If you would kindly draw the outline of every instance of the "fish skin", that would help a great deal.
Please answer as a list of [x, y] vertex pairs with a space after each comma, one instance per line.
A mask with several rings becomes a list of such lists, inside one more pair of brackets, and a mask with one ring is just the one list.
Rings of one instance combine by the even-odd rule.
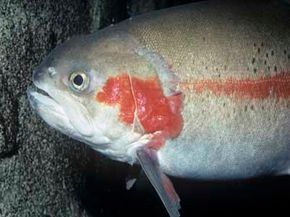
[[[263, 3], [256, 1], [211, 1], [191, 4], [138, 16], [90, 35], [74, 38], [57, 47], [33, 73], [34, 85], [48, 93], [49, 99], [32, 90], [28, 91], [29, 98], [33, 107], [48, 124], [68, 135], [89, 145], [94, 149], [113, 159], [130, 163], [138, 163], [138, 150], [142, 167], [152, 182], [171, 216], [178, 217], [179, 198], [164, 173], [174, 176], [207, 180], [216, 179], [236, 179], [253, 177], [263, 175], [274, 175], [289, 171], [290, 163], [290, 98], [268, 93], [264, 98], [254, 98], [255, 94], [244, 94], [245, 89], [238, 87], [225, 90], [227, 82], [232, 80], [236, 82], [253, 81], [252, 89], [257, 90], [260, 80], [273, 78], [277, 75], [285, 74], [285, 78], [289, 77], [290, 69], [290, 9], [275, 1]], [[147, 145], [157, 136], [153, 133], [145, 134], [138, 120], [129, 125], [120, 121], [118, 107], [102, 103], [96, 101], [96, 95], [102, 91], [108, 79], [126, 73], [131, 78], [137, 78], [145, 81], [157, 76], [166, 97], [182, 94], [182, 110], [183, 128], [178, 136], [162, 138], [163, 144], [149, 151], [152, 147]], [[73, 71], [84, 70], [90, 78], [90, 85], [84, 93], [80, 94], [73, 93], [68, 87], [68, 75]], [[200, 92], [186, 84], [204, 83], [208, 83]], [[278, 85], [280, 91], [280, 83], [270, 81], [268, 85]], [[171, 190], [167, 193], [163, 183], [167, 183]], [[53, 112], [49, 112], [46, 106], [54, 107]], [[286, 91], [290, 84], [286, 78], [286, 85]], [[217, 88], [217, 82], [224, 86]], [[53, 77], [49, 72], [53, 68]]]

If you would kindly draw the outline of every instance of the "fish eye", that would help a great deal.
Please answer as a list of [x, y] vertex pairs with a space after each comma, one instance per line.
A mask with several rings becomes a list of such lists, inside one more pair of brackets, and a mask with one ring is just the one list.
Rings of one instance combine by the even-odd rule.
[[75, 90], [79, 92], [83, 91], [88, 87], [89, 83], [89, 78], [86, 73], [82, 72], [74, 72], [70, 74], [69, 78], [70, 84], [73, 90]]

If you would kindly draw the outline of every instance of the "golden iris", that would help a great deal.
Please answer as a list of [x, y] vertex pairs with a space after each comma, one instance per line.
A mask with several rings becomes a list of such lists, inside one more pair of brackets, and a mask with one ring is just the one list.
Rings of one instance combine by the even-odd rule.
[[79, 92], [83, 91], [88, 87], [89, 83], [89, 78], [86, 73], [82, 72], [74, 72], [70, 74], [69, 80], [71, 84], [71, 87], [75, 90]]

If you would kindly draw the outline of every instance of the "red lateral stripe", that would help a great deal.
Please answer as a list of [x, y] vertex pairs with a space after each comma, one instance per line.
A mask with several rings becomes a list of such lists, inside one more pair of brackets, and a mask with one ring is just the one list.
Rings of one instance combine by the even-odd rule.
[[[164, 96], [163, 91], [157, 78], [151, 78], [144, 80], [134, 77], [130, 77], [126, 74], [122, 74], [115, 77], [110, 77], [105, 84], [100, 92], [97, 93], [96, 100], [105, 104], [115, 106], [119, 106], [119, 117], [121, 121], [127, 124], [132, 124], [134, 120], [134, 113], [136, 108], [139, 121], [146, 133], [153, 133], [161, 130], [163, 136], [167, 138], [172, 138], [177, 136], [180, 132], [182, 128], [182, 118], [181, 113], [182, 99], [180, 94], [168, 97]], [[156, 147], [161, 145], [156, 143]]]
[[235, 96], [239, 98], [261, 99], [265, 99], [270, 97], [283, 98], [290, 98], [290, 72], [284, 72], [272, 76], [264, 77], [259, 77], [255, 79], [237, 79], [231, 78], [223, 80], [203, 80], [195, 81], [190, 83], [186, 82], [180, 83], [181, 89], [193, 89], [196, 93], [201, 93], [205, 91], [209, 91], [214, 94], [218, 96], [222, 95], [231, 96]]

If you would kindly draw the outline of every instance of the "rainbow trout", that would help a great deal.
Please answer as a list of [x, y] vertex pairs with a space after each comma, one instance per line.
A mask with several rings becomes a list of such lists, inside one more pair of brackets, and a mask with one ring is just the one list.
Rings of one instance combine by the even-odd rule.
[[196, 3], [153, 12], [132, 18], [89, 35], [75, 37], [56, 47], [33, 73], [34, 88], [29, 88], [28, 94], [31, 105], [50, 126], [75, 139], [84, 142], [97, 151], [113, 159], [131, 164], [139, 164], [156, 190], [171, 217], [179, 216], [179, 198], [167, 175], [188, 178], [207, 180], [239, 179], [267, 175], [288, 174], [290, 166], [290, 9], [281, 2], [271, 1], [262, 4], [257, 1], [214, 1]]

